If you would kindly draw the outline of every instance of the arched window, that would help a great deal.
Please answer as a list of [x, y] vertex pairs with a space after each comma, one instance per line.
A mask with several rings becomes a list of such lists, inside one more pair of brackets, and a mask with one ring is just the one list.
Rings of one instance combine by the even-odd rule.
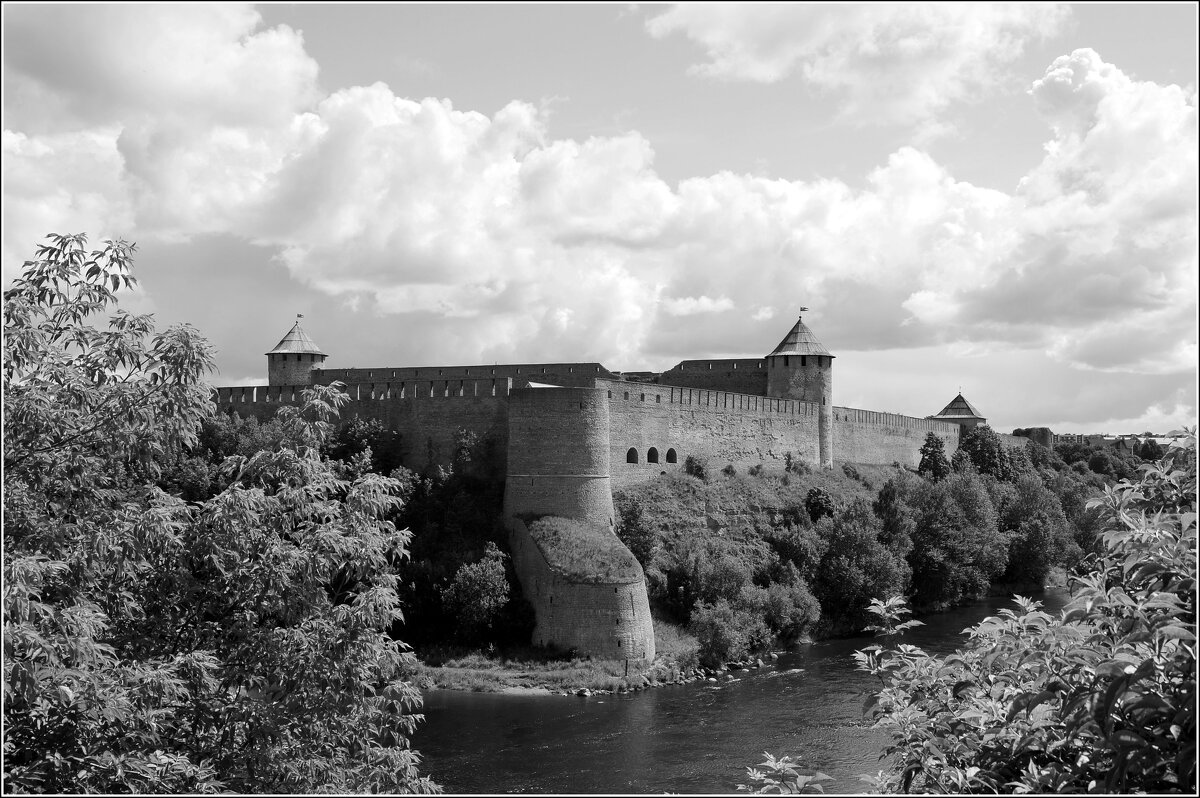
[[657, 448], [651, 447], [647, 453], [647, 463], [659, 463], [659, 454]]
[[636, 448], [630, 448], [627, 452], [626, 463], [639, 463], [638, 454]]
[[666, 457], [666, 463], [677, 463], [677, 454], [675, 449], [671, 448], [667, 450]]

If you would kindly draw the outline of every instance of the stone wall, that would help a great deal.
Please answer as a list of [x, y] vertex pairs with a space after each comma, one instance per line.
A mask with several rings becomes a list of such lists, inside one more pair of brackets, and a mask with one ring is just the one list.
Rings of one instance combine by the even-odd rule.
[[[493, 438], [501, 454], [507, 450], [507, 406], [512, 380], [482, 378], [478, 380], [423, 380], [348, 384], [345, 388], [351, 398], [340, 412], [343, 419], [355, 417], [377, 420], [386, 428], [400, 433], [402, 462], [409, 469], [420, 470], [431, 464], [449, 466], [452, 460], [459, 432], [464, 429], [480, 436]], [[306, 385], [289, 386], [251, 386], [216, 389], [214, 397], [219, 412], [232, 412], [264, 422], [273, 417], [281, 405], [298, 403]]]
[[612, 377], [611, 372], [600, 363], [582, 363], [498, 364], [492, 365], [358, 368], [318, 369], [313, 371], [313, 382], [325, 384], [335, 381], [346, 383], [455, 380], [511, 379], [517, 387], [528, 381], [579, 387], [588, 387], [596, 377]]
[[750, 359], [728, 359], [684, 360], [658, 377], [658, 384], [754, 395], [767, 395], [767, 367], [764, 358]]
[[[610, 422], [610, 467], [614, 489], [648, 480], [666, 472], [682, 469], [689, 454], [706, 462], [710, 469], [732, 464], [740, 470], [762, 463], [777, 463], [781, 469], [787, 451], [814, 464], [818, 457], [818, 406], [807, 403], [749, 395], [672, 386], [640, 385], [597, 379], [597, 386], [608, 394]], [[630, 448], [636, 452], [637, 463], [628, 462]], [[675, 462], [668, 462], [673, 452]], [[658, 462], [651, 462], [652, 453]]]
[[896, 414], [834, 406], [833, 411], [833, 455], [835, 463], [889, 464], [896, 462], [915, 467], [920, 463], [920, 450], [928, 432], [934, 432], [944, 441], [947, 458], [951, 458], [958, 447], [960, 428], [954, 423], [915, 418]]

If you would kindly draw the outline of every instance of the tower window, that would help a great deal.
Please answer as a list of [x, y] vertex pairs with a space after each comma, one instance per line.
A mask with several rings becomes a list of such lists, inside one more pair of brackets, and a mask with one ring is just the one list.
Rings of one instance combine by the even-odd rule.
[[666, 457], [666, 463], [677, 463], [677, 454], [675, 449], [671, 448], [667, 450]]
[[626, 462], [635, 464], [639, 462], [638, 459], [638, 454], [636, 448], [630, 448], [627, 452]]
[[789, 364], [789, 356], [785, 355], [784, 358], [784, 364], [786, 368]]
[[[801, 355], [801, 365], [802, 367], [806, 367], [806, 356]], [[818, 356], [817, 361], [817, 365], [819, 365], [819, 361], [820, 359]]]
[[658, 451], [655, 447], [651, 447], [647, 453], [647, 463], [659, 463], [659, 455]]

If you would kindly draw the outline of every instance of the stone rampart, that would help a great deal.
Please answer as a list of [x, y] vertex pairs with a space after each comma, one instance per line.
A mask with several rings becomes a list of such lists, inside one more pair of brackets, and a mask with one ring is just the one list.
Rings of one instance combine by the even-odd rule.
[[767, 395], [768, 373], [765, 358], [748, 359], [684, 360], [658, 377], [659, 384], [672, 386], [687, 387], [752, 395]]
[[818, 406], [811, 403], [718, 391], [661, 385], [639, 385], [597, 379], [597, 387], [607, 392], [611, 420], [610, 451], [612, 485], [617, 488], [651, 479], [665, 472], [682, 469], [689, 454], [717, 469], [731, 463], [740, 470], [765, 462], [777, 462], [782, 469], [786, 452], [815, 463], [818, 457]]
[[888, 465], [895, 462], [916, 467], [920, 461], [920, 450], [928, 433], [933, 431], [944, 441], [947, 458], [952, 457], [958, 446], [960, 428], [957, 424], [905, 416], [897, 414], [834, 406], [832, 414], [833, 434], [833, 454], [835, 463], [883, 464]]
[[611, 372], [599, 363], [580, 363], [499, 364], [491, 365], [314, 369], [313, 382], [327, 384], [334, 381], [340, 381], [347, 384], [376, 382], [505, 379], [511, 379], [516, 386], [528, 381], [578, 387], [588, 387], [596, 377], [612, 377]]
[[[489, 378], [473, 380], [461, 379], [380, 381], [345, 385], [349, 400], [340, 412], [343, 419], [354, 417], [377, 420], [386, 428], [400, 433], [402, 463], [410, 469], [420, 470], [430, 465], [449, 466], [454, 455], [458, 433], [463, 430], [494, 439], [500, 453], [507, 449], [507, 405], [512, 383], [510, 378]], [[255, 417], [261, 422], [271, 419], [281, 405], [300, 403], [302, 391], [311, 385], [291, 386], [248, 386], [216, 388], [213, 395], [219, 412], [233, 412], [244, 417]]]

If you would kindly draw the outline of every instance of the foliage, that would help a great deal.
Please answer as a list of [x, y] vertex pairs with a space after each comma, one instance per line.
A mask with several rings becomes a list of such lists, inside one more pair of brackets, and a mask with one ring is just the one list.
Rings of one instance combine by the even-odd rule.
[[992, 579], [1003, 573], [1007, 563], [1008, 540], [998, 529], [996, 513], [981, 477], [969, 472], [956, 474], [942, 482], [916, 484], [906, 499], [913, 514], [912, 541], [913, 547], [907, 558], [912, 570], [912, 599], [918, 607], [950, 605], [985, 593]]
[[685, 459], [684, 468], [684, 473], [701, 480], [706, 480], [706, 465], [704, 461], [692, 455], [688, 455]]
[[470, 640], [478, 639], [486, 634], [498, 620], [509, 600], [510, 588], [505, 571], [505, 554], [498, 549], [494, 543], [489, 543], [483, 558], [477, 562], [465, 564], [459, 568], [450, 584], [441, 591], [443, 603], [449, 615], [456, 619], [455, 628], [458, 634]]
[[731, 464], [727, 464], [722, 470], [722, 474], [727, 477], [733, 477], [737, 475], [737, 471], [735, 467]]
[[829, 493], [821, 488], [815, 487], [810, 489], [805, 499], [805, 508], [811, 521], [816, 524], [822, 517], [832, 516], [835, 510], [835, 506]]
[[1103, 548], [1073, 580], [1073, 599], [1058, 618], [1041, 611], [1037, 602], [1017, 597], [1017, 610], [1007, 610], [969, 629], [970, 646], [948, 657], [930, 656], [915, 646], [870, 647], [856, 655], [862, 668], [882, 679], [883, 687], [872, 706], [879, 723], [892, 731], [893, 768], [880, 785], [889, 792], [1134, 792], [1194, 794], [1196, 786], [1196, 462], [1194, 431], [1186, 448], [1173, 447], [1161, 461], [1145, 466], [1140, 479], [1108, 488], [1103, 499]]
[[343, 422], [337, 428], [326, 445], [325, 454], [333, 460], [348, 461], [356, 455], [369, 451], [371, 460], [371, 470], [377, 473], [386, 474], [401, 466], [400, 436], [397, 432], [386, 429], [379, 420], [362, 418], [355, 416]]
[[822, 628], [828, 632], [845, 634], [860, 631], [866, 619], [863, 608], [869, 600], [882, 598], [905, 589], [909, 573], [908, 565], [880, 541], [880, 523], [867, 504], [861, 499], [832, 516], [822, 518], [815, 529], [825, 543], [824, 552], [811, 584], [822, 608]]
[[928, 432], [920, 451], [921, 458], [918, 467], [918, 473], [933, 481], [938, 482], [948, 477], [951, 472], [951, 465], [945, 454], [945, 445], [943, 440], [933, 432]]
[[955, 454], [954, 463], [955, 470], [961, 472], [967, 469], [968, 465], [980, 474], [994, 477], [1001, 480], [1009, 480], [1013, 474], [1013, 465], [1003, 443], [995, 431], [986, 425], [981, 425], [963, 431], [960, 436], [959, 447]]
[[724, 597], [713, 603], [698, 602], [692, 611], [688, 631], [697, 638], [699, 646], [699, 663], [706, 668], [720, 668], [726, 663], [745, 659], [750, 652], [764, 647], [770, 642], [770, 632], [761, 616], [749, 610], [736, 608]]
[[[403, 677], [412, 657], [385, 632], [400, 615], [391, 564], [404, 556], [408, 536], [383, 518], [397, 503], [394, 482], [377, 476], [342, 481], [318, 454], [341, 396], [331, 388], [315, 389], [281, 420], [287, 439], [276, 449], [227, 459], [227, 489], [197, 505], [167, 495], [152, 483], [198, 441], [199, 424], [212, 408], [202, 376], [212, 366], [207, 344], [186, 325], [155, 335], [150, 318], [117, 311], [115, 291], [134, 282], [127, 275], [132, 247], [115, 241], [88, 256], [83, 236], [52, 236], [5, 295], [4, 326], [4, 783], [5, 792], [266, 792], [435, 790], [417, 771], [417, 756], [408, 746], [421, 696]], [[108, 314], [107, 331], [90, 326], [101, 314]]]
[[738, 784], [738, 790], [761, 794], [799, 794], [809, 792], [824, 793], [820, 782], [833, 779], [820, 771], [802, 772], [799, 761], [787, 756], [777, 758], [768, 753], [764, 753], [765, 760], [756, 767], [747, 767], [747, 773], [751, 784]]
[[649, 566], [657, 543], [657, 537], [644, 519], [640, 505], [636, 502], [619, 500], [616, 504], [617, 515], [616, 532], [619, 539], [633, 554], [644, 569]]

